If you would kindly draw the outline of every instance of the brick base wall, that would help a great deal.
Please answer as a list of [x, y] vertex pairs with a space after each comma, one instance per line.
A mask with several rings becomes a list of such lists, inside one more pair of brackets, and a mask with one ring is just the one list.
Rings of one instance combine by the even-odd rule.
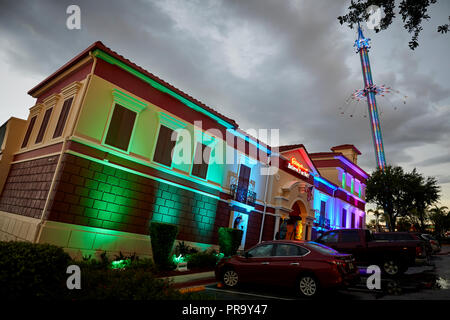
[[[179, 228], [178, 240], [210, 244], [218, 244], [218, 228], [229, 226], [230, 208], [227, 202], [210, 197], [109, 166], [69, 154], [63, 154], [60, 169], [55, 179], [54, 190], [49, 202], [46, 220], [84, 226], [148, 235], [150, 221], [154, 221], [177, 224]], [[3, 192], [0, 197], [0, 211], [40, 219], [58, 160], [58, 155], [34, 160], [12, 164]], [[246, 243], [246, 248], [258, 243], [262, 214], [253, 211], [249, 216]], [[266, 214], [263, 240], [271, 240], [273, 235], [274, 217]]]
[[217, 227], [228, 225], [229, 211], [222, 201], [171, 185], [118, 169], [69, 154], [64, 154], [61, 165], [61, 171], [57, 179], [57, 185], [49, 212], [48, 220], [147, 235], [150, 221], [155, 221], [176, 224], [180, 227], [177, 239], [203, 243], [217, 243]]
[[52, 156], [39, 159], [13, 164], [11, 165], [3, 191], [0, 197], [0, 211], [8, 212], [34, 218], [40, 218], [44, 207], [51, 184], [58, 160], [58, 156]]

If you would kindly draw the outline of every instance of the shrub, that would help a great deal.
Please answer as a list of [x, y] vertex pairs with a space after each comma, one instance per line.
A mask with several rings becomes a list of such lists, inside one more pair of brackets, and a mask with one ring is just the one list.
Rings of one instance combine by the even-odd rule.
[[222, 227], [218, 229], [220, 253], [221, 251], [226, 257], [230, 256], [235, 255], [242, 241], [243, 231], [238, 229], [228, 228]]
[[193, 269], [213, 269], [217, 263], [218, 259], [218, 257], [217, 253], [213, 250], [211, 251], [207, 251], [199, 252], [191, 254], [187, 257], [187, 268], [192, 270]]
[[0, 297], [9, 299], [26, 298], [40, 298], [47, 299], [60, 298], [66, 289], [66, 283], [67, 276], [66, 271], [70, 261], [69, 255], [64, 252], [62, 248], [52, 245], [46, 244], [35, 244], [27, 242], [0, 242]]
[[177, 256], [181, 255], [184, 256], [185, 256], [189, 254], [197, 253], [198, 251], [197, 249], [190, 246], [184, 243], [184, 241], [180, 241], [176, 246], [174, 254]]
[[151, 222], [150, 227], [150, 231], [151, 243], [153, 255], [153, 259], [157, 267], [163, 270], [173, 269], [176, 267], [172, 262], [170, 258], [175, 239], [178, 233], [178, 227], [175, 225], [155, 222]]
[[155, 277], [152, 273], [142, 270], [133, 270], [129, 269], [121, 270], [101, 270], [93, 268], [85, 267], [81, 269], [81, 290], [68, 290], [66, 297], [71, 300], [170, 300], [191, 299], [196, 298], [196, 295], [188, 295], [182, 294], [176, 289], [172, 287], [170, 282]]

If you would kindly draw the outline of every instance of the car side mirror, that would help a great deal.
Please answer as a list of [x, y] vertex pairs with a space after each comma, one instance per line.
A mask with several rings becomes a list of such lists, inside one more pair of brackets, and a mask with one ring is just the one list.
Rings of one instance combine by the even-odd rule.
[[244, 255], [245, 258], [249, 258], [250, 256], [248, 252], [245, 252]]

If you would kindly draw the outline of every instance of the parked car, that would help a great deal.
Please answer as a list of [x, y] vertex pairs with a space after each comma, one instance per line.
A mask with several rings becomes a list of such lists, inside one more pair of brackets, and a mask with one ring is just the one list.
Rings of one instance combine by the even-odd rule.
[[402, 274], [410, 267], [418, 263], [422, 263], [426, 262], [426, 250], [423, 242], [419, 240], [391, 241], [389, 240], [377, 241], [370, 230], [358, 229], [341, 229], [326, 232], [319, 238], [316, 241], [343, 253], [348, 253], [353, 255], [358, 265], [378, 265], [383, 272], [390, 276], [396, 276]]
[[215, 272], [216, 279], [228, 287], [235, 287], [240, 283], [257, 283], [271, 285], [289, 286], [294, 287], [299, 294], [308, 297], [315, 297], [323, 288], [344, 287], [359, 280], [359, 273], [352, 255], [339, 253], [331, 248], [314, 242], [287, 240], [275, 240], [263, 242], [251, 248], [242, 255], [236, 255], [230, 258], [224, 258], [217, 264]]
[[415, 232], [376, 232], [373, 233], [375, 240], [401, 241], [409, 241], [411, 240], [422, 241], [425, 248], [427, 261], [430, 262], [431, 256], [433, 253], [433, 249], [430, 243], [427, 239], [423, 238], [421, 233]]
[[437, 253], [441, 251], [441, 247], [439, 242], [436, 238], [429, 234], [421, 234], [421, 237], [427, 241], [431, 247], [432, 248], [432, 252], [433, 254]]

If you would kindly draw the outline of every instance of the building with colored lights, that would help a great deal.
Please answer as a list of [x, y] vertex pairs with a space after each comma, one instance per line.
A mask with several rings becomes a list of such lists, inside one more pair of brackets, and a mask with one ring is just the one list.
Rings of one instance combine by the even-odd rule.
[[[297, 239], [314, 239], [318, 232], [334, 228], [364, 228], [364, 183], [368, 175], [357, 166], [358, 149], [351, 145], [336, 146], [328, 153], [309, 154], [302, 144], [272, 148], [241, 130], [236, 122], [202, 103], [113, 51], [97, 41], [28, 92], [36, 101], [26, 120], [11, 118], [0, 127], [0, 240], [20, 240], [61, 245], [74, 257], [105, 251], [110, 254], [127, 253], [150, 256], [149, 223], [153, 221], [175, 224], [179, 227], [178, 239], [201, 249], [217, 245], [219, 227], [236, 227], [244, 231], [241, 249], [247, 248], [261, 241], [282, 237]], [[279, 169], [273, 175], [262, 174], [271, 166]]]

